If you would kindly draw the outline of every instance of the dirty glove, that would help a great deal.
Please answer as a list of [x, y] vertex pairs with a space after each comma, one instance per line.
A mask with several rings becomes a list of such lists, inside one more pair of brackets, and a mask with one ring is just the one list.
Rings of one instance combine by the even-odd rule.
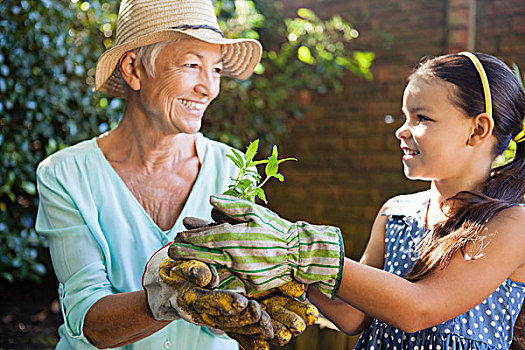
[[[291, 281], [281, 286], [261, 293], [247, 295], [248, 298], [258, 301], [263, 311], [267, 311], [271, 318], [271, 323], [274, 330], [274, 338], [268, 339], [258, 333], [252, 334], [240, 334], [233, 331], [227, 332], [228, 336], [238, 341], [245, 350], [266, 350], [270, 349], [270, 344], [275, 345], [282, 346], [288, 343], [292, 337], [300, 334], [305, 330], [307, 326], [313, 325], [318, 319], [319, 313], [315, 306], [307, 302], [302, 302], [296, 299], [305, 295], [306, 289], [306, 285], [295, 281]], [[183, 223], [187, 229], [193, 229], [213, 226], [217, 224], [196, 218], [184, 218]], [[223, 268], [220, 274], [221, 279], [229, 279], [232, 275], [231, 271]], [[233, 284], [226, 284], [231, 287]]]
[[261, 304], [261, 308], [269, 313], [274, 331], [274, 336], [271, 340], [262, 339], [257, 335], [245, 335], [228, 332], [227, 334], [241, 344], [245, 350], [269, 350], [271, 345], [283, 346], [289, 342], [291, 338], [300, 334], [305, 330], [307, 326], [313, 325], [318, 320], [319, 312], [315, 306], [307, 302], [301, 302], [296, 299], [304, 294], [306, 285], [293, 281], [282, 286], [265, 292], [253, 295], [248, 295], [248, 297], [256, 300]]
[[208, 326], [228, 332], [232, 331], [243, 334], [259, 334], [262, 338], [271, 339], [273, 335], [273, 330], [269, 316], [255, 300], [249, 300], [244, 296], [231, 291], [211, 290], [201, 287], [213, 286], [217, 276], [205, 264], [197, 260], [175, 261], [167, 257], [168, 245], [153, 255], [147, 264], [143, 277], [143, 285], [146, 292], [148, 305], [155, 319], [168, 321], [181, 318], [189, 322], [199, 325]]
[[[228, 269], [241, 281], [247, 294], [261, 292], [284, 284], [294, 279], [301, 283], [312, 284], [322, 292], [335, 300], [338, 291], [343, 270], [344, 248], [341, 233], [337, 227], [314, 225], [303, 222], [293, 223], [283, 219], [268, 209], [248, 201], [225, 195], [215, 195], [210, 198], [211, 204], [222, 213], [243, 223], [231, 225], [227, 223], [192, 230], [179, 233], [169, 250], [170, 257], [180, 259], [196, 259]], [[225, 282], [221, 280], [219, 287]]]

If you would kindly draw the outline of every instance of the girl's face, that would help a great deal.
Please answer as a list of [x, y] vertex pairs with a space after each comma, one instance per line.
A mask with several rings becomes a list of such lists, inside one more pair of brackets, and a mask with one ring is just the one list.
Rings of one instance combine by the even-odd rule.
[[403, 98], [403, 112], [406, 118], [405, 122], [396, 132], [396, 136], [400, 141], [400, 146], [404, 153], [402, 160], [405, 174], [409, 179], [436, 180], [458, 179], [469, 175], [469, 147], [468, 142], [472, 129], [472, 119], [467, 116], [457, 107], [452, 103], [451, 99], [456, 89], [455, 85], [433, 78], [425, 79], [415, 76], [406, 87]]

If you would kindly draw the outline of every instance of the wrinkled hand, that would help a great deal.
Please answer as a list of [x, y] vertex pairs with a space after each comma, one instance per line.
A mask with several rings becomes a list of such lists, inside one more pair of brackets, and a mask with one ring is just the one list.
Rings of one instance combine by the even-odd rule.
[[224, 270], [229, 270], [232, 276], [228, 279], [221, 278], [219, 288], [239, 291], [243, 288], [245, 293], [257, 293], [280, 286], [294, 280], [307, 284], [312, 284], [322, 292], [335, 300], [343, 271], [344, 248], [340, 231], [337, 227], [309, 224], [305, 222], [291, 222], [281, 218], [276, 214], [266, 208], [248, 201], [225, 195], [215, 195], [210, 198], [211, 203], [218, 211], [242, 223], [236, 224], [224, 223], [219, 225], [196, 228], [178, 234], [168, 253], [173, 259], [196, 259], [214, 265], [221, 276]]
[[195, 260], [175, 261], [167, 257], [167, 251], [168, 247], [164, 247], [152, 256], [146, 267], [143, 279], [143, 285], [146, 291], [149, 307], [155, 319], [160, 320], [173, 320], [181, 318], [189, 322], [199, 325], [208, 326], [228, 332], [235, 332], [241, 334], [257, 334], [262, 338], [269, 339], [273, 338], [273, 330], [269, 316], [260, 306], [257, 302], [235, 292], [223, 290], [210, 290], [202, 287], [213, 286], [216, 280], [216, 274], [205, 264]]

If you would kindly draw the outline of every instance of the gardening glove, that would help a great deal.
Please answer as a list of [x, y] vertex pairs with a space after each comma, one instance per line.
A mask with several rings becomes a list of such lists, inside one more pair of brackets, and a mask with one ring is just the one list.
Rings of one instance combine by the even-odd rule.
[[[211, 204], [222, 213], [243, 223], [232, 225], [228, 223], [180, 232], [169, 249], [170, 257], [180, 259], [195, 259], [230, 270], [235, 275], [231, 278], [241, 282], [245, 289], [245, 294], [258, 293], [284, 284], [294, 279], [300, 283], [311, 284], [335, 300], [342, 276], [344, 257], [344, 247], [340, 231], [337, 227], [312, 225], [304, 222], [291, 223], [266, 208], [248, 201], [225, 195], [213, 195], [210, 200]], [[224, 286], [225, 281], [221, 279], [219, 287]]]
[[[271, 289], [261, 293], [248, 295], [248, 298], [256, 300], [260, 303], [262, 309], [269, 313], [274, 331], [274, 337], [269, 340], [263, 338], [258, 334], [247, 335], [231, 332], [227, 332], [228, 336], [238, 341], [245, 350], [257, 350], [270, 349], [270, 344], [282, 346], [288, 343], [292, 337], [300, 334], [305, 330], [307, 326], [314, 324], [317, 320], [319, 313], [316, 307], [309, 303], [296, 300], [306, 294], [306, 285], [295, 281], [291, 281], [279, 287]], [[188, 229], [193, 229], [212, 226], [217, 224], [196, 218], [186, 217], [183, 221], [184, 226]], [[228, 269], [223, 269], [222, 278], [227, 278], [232, 274]]]
[[292, 281], [277, 288], [274, 288], [259, 294], [248, 295], [249, 298], [257, 300], [260, 304], [262, 309], [269, 313], [274, 331], [274, 336], [271, 340], [261, 339], [257, 334], [251, 335], [236, 334], [231, 332], [226, 333], [232, 338], [238, 341], [245, 350], [266, 350], [270, 349], [270, 345], [275, 345], [282, 346], [288, 343], [292, 337], [299, 335], [305, 330], [307, 326], [313, 325], [318, 320], [319, 312], [315, 306], [306, 302], [301, 302], [296, 299], [304, 295], [306, 289], [306, 285]]
[[273, 333], [270, 317], [260, 306], [256, 301], [248, 299], [244, 296], [231, 291], [221, 290], [210, 290], [202, 287], [213, 286], [216, 280], [216, 274], [204, 263], [194, 260], [180, 260], [176, 261], [168, 258], [167, 254], [168, 246], [165, 246], [151, 257], [147, 264], [143, 278], [143, 284], [146, 294], [149, 307], [155, 319], [168, 321], [181, 318], [194, 324], [216, 328], [228, 332], [232, 331], [242, 334], [258, 334], [261, 338], [272, 339]]

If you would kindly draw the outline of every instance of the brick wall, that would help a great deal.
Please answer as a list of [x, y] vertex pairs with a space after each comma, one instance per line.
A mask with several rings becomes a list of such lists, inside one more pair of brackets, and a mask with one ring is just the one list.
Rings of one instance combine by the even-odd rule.
[[[435, 55], [467, 49], [470, 28], [476, 32], [475, 41], [477, 50], [500, 56], [507, 62], [517, 61], [525, 68], [525, 0], [479, 0], [474, 10], [478, 18], [474, 29], [468, 24], [472, 9], [469, 0], [285, 0], [285, 10], [292, 15], [300, 7], [312, 8], [323, 19], [337, 14], [351, 22], [360, 33], [359, 38], [351, 43], [350, 48], [375, 51], [376, 57], [373, 68], [374, 81], [368, 81], [350, 74], [345, 74], [343, 92], [338, 95], [314, 96], [305, 116], [289, 125], [289, 137], [279, 143], [281, 155], [298, 157], [299, 162], [283, 164], [282, 171], [286, 177], [285, 184], [275, 183], [269, 185], [270, 206], [284, 216], [293, 219], [303, 219], [316, 223], [332, 224], [341, 227], [344, 234], [347, 255], [358, 259], [366, 244], [373, 220], [382, 203], [393, 195], [421, 190], [428, 187], [428, 183], [407, 180], [402, 173], [401, 154], [394, 132], [401, 123], [401, 100], [406, 78], [423, 55]], [[389, 123], [385, 116], [393, 116], [393, 122]]]

